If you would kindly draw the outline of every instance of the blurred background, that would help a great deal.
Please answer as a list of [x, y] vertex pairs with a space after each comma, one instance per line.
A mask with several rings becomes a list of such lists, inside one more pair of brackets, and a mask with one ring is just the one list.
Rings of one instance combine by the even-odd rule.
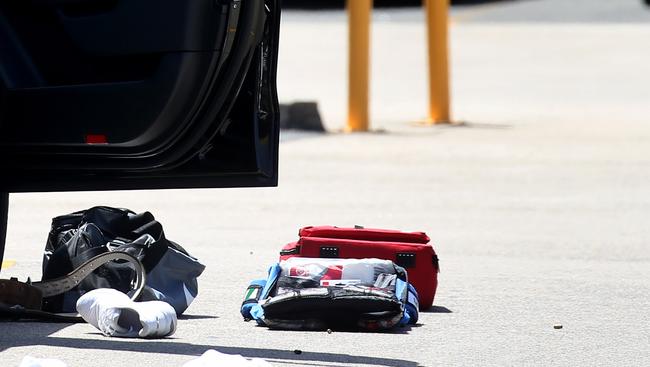
[[[503, 124], [593, 119], [610, 121], [614, 117], [630, 120], [646, 119], [649, 111], [650, 97], [647, 86], [650, 82], [650, 49], [647, 45], [650, 20], [650, 10], [643, 0], [522, 0], [502, 1], [453, 0], [450, 12], [450, 55], [452, 116], [453, 120]], [[313, 1], [285, 0], [279, 68], [279, 93], [282, 103], [309, 100], [317, 101], [327, 129], [338, 129], [345, 125], [347, 109], [347, 18], [343, 1]], [[371, 42], [371, 125], [376, 128], [385, 128], [426, 118], [428, 101], [425, 18], [420, 1], [376, 0], [372, 19]]]

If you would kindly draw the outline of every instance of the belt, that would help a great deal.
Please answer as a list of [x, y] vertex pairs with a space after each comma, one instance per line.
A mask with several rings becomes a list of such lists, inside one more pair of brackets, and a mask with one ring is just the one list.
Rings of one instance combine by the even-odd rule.
[[73, 313], [53, 313], [42, 311], [43, 298], [58, 295], [74, 288], [85, 278], [98, 268], [107, 263], [118, 260], [127, 261], [133, 265], [136, 275], [130, 295], [131, 300], [136, 300], [140, 295], [144, 287], [146, 278], [144, 267], [138, 259], [128, 253], [119, 251], [113, 251], [100, 254], [88, 260], [66, 275], [61, 277], [45, 281], [35, 282], [21, 282], [14, 278], [7, 280], [0, 279], [0, 311], [17, 317], [28, 316], [43, 318], [50, 318], [73, 321], [81, 321], [80, 315]]

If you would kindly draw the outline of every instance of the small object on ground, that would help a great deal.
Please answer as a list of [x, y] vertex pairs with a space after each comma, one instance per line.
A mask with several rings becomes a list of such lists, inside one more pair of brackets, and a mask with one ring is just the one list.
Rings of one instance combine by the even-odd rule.
[[318, 109], [317, 102], [295, 102], [291, 104], [280, 104], [280, 125], [281, 129], [292, 129], [319, 132], [325, 132], [325, 130]]
[[37, 358], [30, 356], [25, 356], [18, 367], [68, 367], [65, 363], [60, 360], [56, 359], [45, 359]]
[[302, 352], [300, 349], [295, 349], [294, 351], [294, 355], [295, 354], [299, 355], [303, 353]]
[[16, 263], [15, 261], [11, 260], [5, 260], [0, 263], [0, 269], [7, 269], [15, 265]]
[[77, 310], [84, 320], [97, 328], [106, 336], [123, 337], [141, 337], [146, 338], [163, 337], [171, 335], [175, 332], [177, 321], [176, 310], [166, 302], [160, 301], [134, 302], [125, 294], [113, 289], [103, 288], [86, 293], [76, 303]]
[[327, 333], [330, 334], [332, 333], [332, 330], [331, 329], [327, 329]]
[[562, 329], [563, 327], [564, 326], [560, 324], [556, 324], [552, 327], [554, 327], [554, 329]]
[[249, 366], [254, 367], [270, 367], [271, 365], [263, 359], [255, 358], [249, 360], [240, 355], [235, 355], [225, 354], [212, 349], [205, 351], [199, 358], [190, 361], [184, 364], [183, 367], [245, 367]]

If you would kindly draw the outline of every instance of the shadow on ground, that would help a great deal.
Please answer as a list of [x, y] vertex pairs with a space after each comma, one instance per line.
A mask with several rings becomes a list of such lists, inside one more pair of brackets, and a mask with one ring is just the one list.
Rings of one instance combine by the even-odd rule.
[[[248, 358], [261, 358], [266, 360], [299, 365], [327, 366], [332, 363], [356, 365], [360, 364], [393, 367], [417, 367], [421, 365], [416, 362], [401, 359], [381, 358], [344, 354], [258, 348], [234, 347], [214, 345], [203, 345], [178, 342], [172, 338], [157, 340], [136, 340], [109, 338], [99, 340], [95, 339], [72, 338], [66, 337], [52, 337], [51, 335], [71, 325], [66, 323], [14, 322], [1, 322], [3, 331], [0, 335], [0, 352], [10, 348], [25, 346], [44, 345], [52, 347], [70, 348], [80, 350], [105, 350], [176, 355], [199, 356], [209, 349], [215, 349], [223, 353], [232, 354], [238, 354]], [[396, 332], [400, 333], [407, 332], [411, 328], [404, 328]]]
[[[307, 362], [321, 362], [315, 366], [328, 366], [328, 363], [360, 364], [377, 366], [400, 367], [416, 367], [420, 365], [416, 362], [399, 359], [358, 356], [346, 354], [311, 352], [302, 350], [296, 355], [297, 351], [259, 348], [247, 348], [181, 343], [169, 339], [158, 341], [140, 340], [136, 341], [128, 340], [108, 339], [104, 340], [72, 338], [47, 337], [51, 333], [59, 330], [48, 327], [40, 328], [39, 324], [39, 329], [44, 333], [39, 337], [24, 338], [8, 340], [6, 333], [1, 340], [0, 350], [28, 345], [46, 345], [52, 347], [97, 350], [97, 349], [144, 353], [185, 355], [190, 356], [199, 356], [209, 349], [215, 349], [222, 353], [233, 354], [239, 354], [248, 358], [260, 358], [268, 360], [275, 360], [290, 361], [290, 363], [303, 364]], [[59, 329], [68, 326], [63, 324]], [[54, 324], [45, 324], [49, 326]]]
[[433, 306], [426, 310], [420, 311], [422, 313], [453, 313], [453, 311], [443, 306]]
[[430, 127], [449, 128], [467, 128], [478, 129], [497, 130], [501, 130], [510, 129], [514, 127], [508, 124], [490, 123], [482, 123], [466, 121], [457, 121], [459, 122], [454, 122], [450, 124], [437, 124]]

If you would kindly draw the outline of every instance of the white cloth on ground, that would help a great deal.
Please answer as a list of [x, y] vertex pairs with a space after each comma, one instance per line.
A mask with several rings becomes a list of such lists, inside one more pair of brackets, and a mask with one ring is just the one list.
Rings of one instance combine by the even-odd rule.
[[123, 337], [141, 337], [146, 338], [163, 337], [171, 335], [176, 331], [177, 317], [174, 308], [170, 305], [161, 301], [134, 302], [125, 294], [114, 289], [94, 289], [80, 297], [76, 304], [77, 310], [84, 320], [97, 328], [106, 336]]
[[212, 349], [210, 349], [198, 358], [190, 361], [184, 364], [183, 367], [271, 367], [271, 364], [262, 359], [256, 358], [249, 360], [240, 355], [225, 354]]
[[56, 359], [50, 359], [36, 358], [28, 355], [23, 358], [19, 367], [68, 367], [65, 363], [60, 360]]

